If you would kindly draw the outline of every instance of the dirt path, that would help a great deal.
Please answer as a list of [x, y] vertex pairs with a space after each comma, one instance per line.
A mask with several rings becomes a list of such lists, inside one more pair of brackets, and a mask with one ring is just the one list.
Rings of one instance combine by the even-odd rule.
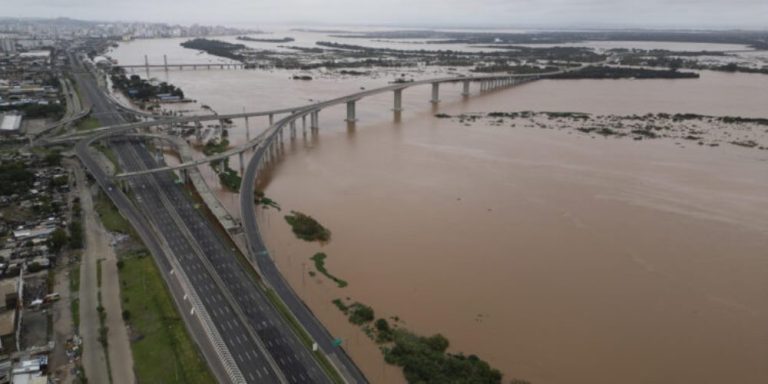
[[67, 340], [73, 337], [74, 331], [70, 303], [70, 299], [71, 295], [69, 285], [69, 266], [65, 264], [59, 267], [56, 274], [54, 292], [60, 293], [60, 300], [53, 303], [53, 330], [54, 334], [53, 338], [55, 345], [53, 352], [50, 356], [50, 366], [56, 370], [54, 375], [64, 383], [70, 383], [69, 371], [72, 367], [66, 354], [65, 348]]
[[122, 317], [119, 282], [116, 264], [116, 256], [110, 244], [111, 237], [102, 225], [95, 211], [92, 196], [87, 186], [82, 169], [76, 171], [80, 193], [86, 237], [86, 248], [83, 254], [81, 268], [80, 309], [81, 322], [80, 327], [83, 340], [83, 364], [89, 382], [102, 383], [109, 383], [106, 360], [106, 356], [99, 340], [98, 286], [97, 271], [98, 260], [102, 258], [102, 284], [101, 288], [102, 302], [107, 315], [106, 324], [109, 330], [108, 339], [109, 356], [114, 384], [131, 384], [135, 382], [130, 344], [126, 327]]

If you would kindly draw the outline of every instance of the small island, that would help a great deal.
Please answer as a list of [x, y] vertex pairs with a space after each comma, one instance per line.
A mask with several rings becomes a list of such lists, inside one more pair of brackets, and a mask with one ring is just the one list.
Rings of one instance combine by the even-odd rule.
[[240, 54], [236, 52], [247, 48], [244, 44], [234, 44], [218, 40], [214, 40], [201, 38], [197, 38], [181, 43], [180, 45], [185, 48], [201, 50], [209, 54], [226, 58], [238, 61], [242, 61], [244, 57]]
[[293, 233], [299, 238], [306, 241], [318, 241], [322, 243], [330, 241], [331, 232], [316, 221], [315, 219], [308, 215], [295, 211], [291, 211], [291, 214], [285, 216], [285, 219], [292, 228]]
[[655, 69], [603, 66], [588, 66], [575, 71], [566, 72], [550, 76], [550, 78], [559, 79], [621, 79], [625, 78], [646, 79], [683, 79], [700, 78], [699, 74], [695, 72], [685, 72], [672, 69], [665, 70]]

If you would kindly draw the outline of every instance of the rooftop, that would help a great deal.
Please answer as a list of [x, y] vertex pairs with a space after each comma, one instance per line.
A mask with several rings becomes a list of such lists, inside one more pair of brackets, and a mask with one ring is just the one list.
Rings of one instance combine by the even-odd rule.
[[10, 132], [11, 131], [17, 131], [21, 128], [22, 116], [17, 114], [6, 114], [1, 117], [0, 123], [0, 131]]

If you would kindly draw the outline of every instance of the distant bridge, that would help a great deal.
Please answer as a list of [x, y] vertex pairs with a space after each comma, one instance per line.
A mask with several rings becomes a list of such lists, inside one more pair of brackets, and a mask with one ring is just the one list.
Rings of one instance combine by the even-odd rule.
[[145, 69], [147, 72], [151, 69], [162, 69], [166, 71], [171, 70], [179, 70], [190, 69], [194, 70], [201, 69], [245, 69], [245, 64], [237, 62], [221, 63], [168, 63], [167, 55], [163, 55], [163, 64], [150, 64], [146, 55], [145, 56], [145, 64], [116, 65], [126, 69]]

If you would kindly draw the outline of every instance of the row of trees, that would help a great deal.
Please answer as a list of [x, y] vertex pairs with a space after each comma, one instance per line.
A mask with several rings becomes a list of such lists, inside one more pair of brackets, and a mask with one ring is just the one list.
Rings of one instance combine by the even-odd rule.
[[113, 69], [110, 77], [114, 87], [124, 92], [130, 98], [136, 100], [146, 101], [157, 98], [161, 94], [169, 94], [183, 99], [184, 95], [183, 91], [175, 86], [166, 82], [162, 82], [155, 85], [137, 75], [126, 76], [124, 69], [118, 67]]

